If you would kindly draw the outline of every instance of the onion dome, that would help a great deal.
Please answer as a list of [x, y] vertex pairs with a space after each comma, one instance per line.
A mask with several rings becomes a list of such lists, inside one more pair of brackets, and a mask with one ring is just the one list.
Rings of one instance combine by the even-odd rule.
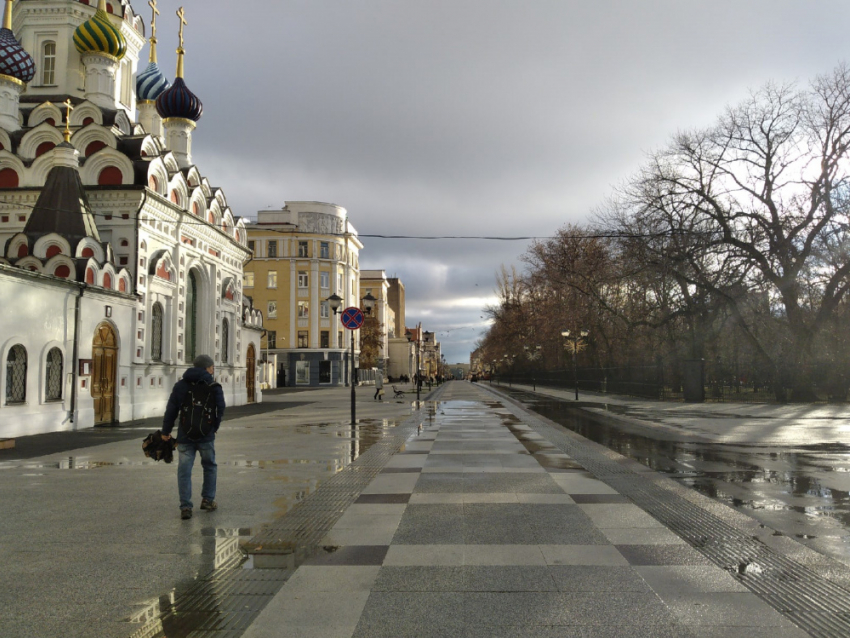
[[160, 94], [156, 101], [156, 107], [159, 114], [163, 119], [172, 118], [180, 118], [197, 122], [203, 114], [203, 105], [199, 98], [189, 90], [183, 78], [183, 60], [184, 52], [181, 46], [178, 52], [177, 76], [172, 86]]
[[127, 51], [127, 45], [126, 40], [117, 27], [113, 26], [106, 10], [106, 0], [99, 0], [98, 6], [95, 15], [89, 20], [80, 25], [74, 33], [73, 40], [76, 48], [81, 54], [92, 53], [106, 54], [120, 60], [124, 57]]
[[12, 24], [12, 0], [7, 0], [6, 2], [3, 26], [0, 30], [0, 74], [11, 77], [24, 83], [30, 82], [35, 74], [35, 64], [31, 56], [24, 50], [11, 30]]
[[136, 87], [137, 98], [140, 100], [153, 101], [157, 99], [170, 85], [156, 62], [150, 62], [144, 71], [137, 76]]

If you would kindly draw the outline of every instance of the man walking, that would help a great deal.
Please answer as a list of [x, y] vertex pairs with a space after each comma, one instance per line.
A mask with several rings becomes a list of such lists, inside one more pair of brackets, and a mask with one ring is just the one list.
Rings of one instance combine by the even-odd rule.
[[373, 400], [382, 400], [383, 390], [383, 376], [382, 371], [379, 370], [376, 376], [375, 381], [376, 391]]
[[211, 512], [218, 508], [215, 500], [217, 471], [214, 443], [226, 406], [222, 387], [213, 379], [214, 361], [209, 355], [200, 355], [194, 360], [193, 365], [174, 386], [166, 408], [162, 429], [163, 439], [167, 441], [179, 416], [177, 436], [178, 448], [178, 488], [180, 501], [181, 519], [191, 519], [193, 510], [191, 476], [196, 454], [200, 454], [203, 471], [202, 499], [200, 508]]

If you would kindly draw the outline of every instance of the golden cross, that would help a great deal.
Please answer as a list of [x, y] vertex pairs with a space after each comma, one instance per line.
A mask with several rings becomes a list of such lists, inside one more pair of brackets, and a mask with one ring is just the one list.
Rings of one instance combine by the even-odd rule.
[[185, 19], [185, 14], [184, 9], [182, 5], [176, 13], [180, 20], [179, 37], [180, 43], [180, 47], [182, 50], [184, 42], [183, 33], [184, 25], [188, 25], [188, 23]]
[[66, 123], [64, 133], [65, 141], [70, 142], [71, 131], [70, 130], [70, 117], [71, 111], [75, 108], [72, 103], [69, 97], [64, 103], [66, 107]]
[[157, 0], [149, 0], [148, 4], [152, 9], [152, 19], [151, 23], [152, 33], [152, 37], [155, 38], [156, 36], [156, 18], [160, 13], [157, 7]]

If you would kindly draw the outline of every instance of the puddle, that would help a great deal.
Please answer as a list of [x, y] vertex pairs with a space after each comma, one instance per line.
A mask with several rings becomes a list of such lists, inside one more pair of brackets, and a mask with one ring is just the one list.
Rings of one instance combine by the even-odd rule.
[[[610, 420], [576, 408], [577, 404], [517, 391], [510, 394], [536, 412], [587, 438], [668, 476], [712, 498], [743, 511], [769, 526], [843, 562], [850, 563], [850, 491], [841, 487], [850, 487], [850, 482], [843, 478], [850, 468], [850, 446], [837, 443], [788, 447], [757, 445], [717, 444], [678, 440], [654, 439], [625, 423]], [[518, 431], [521, 442], [533, 453], [535, 442]]]

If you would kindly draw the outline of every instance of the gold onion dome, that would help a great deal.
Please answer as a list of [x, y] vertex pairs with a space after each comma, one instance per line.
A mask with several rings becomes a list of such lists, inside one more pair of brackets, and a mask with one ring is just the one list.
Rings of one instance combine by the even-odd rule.
[[124, 57], [127, 51], [127, 45], [126, 40], [118, 28], [113, 25], [106, 10], [106, 0], [99, 0], [97, 9], [93, 17], [79, 26], [74, 33], [73, 40], [76, 48], [81, 54], [92, 53], [106, 54], [120, 60]]

